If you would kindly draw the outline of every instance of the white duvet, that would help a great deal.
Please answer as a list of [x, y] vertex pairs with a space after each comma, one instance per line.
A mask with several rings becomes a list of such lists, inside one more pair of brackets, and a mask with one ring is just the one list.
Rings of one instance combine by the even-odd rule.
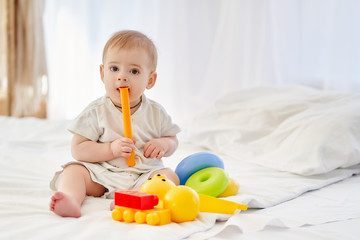
[[[201, 213], [195, 221], [178, 224], [174, 223], [158, 227], [145, 225], [121, 223], [111, 219], [111, 213], [109, 209], [110, 200], [99, 198], [87, 197], [82, 208], [82, 217], [78, 219], [60, 218], [48, 210], [48, 203], [52, 193], [49, 187], [49, 181], [62, 164], [70, 160], [71, 156], [69, 151], [71, 135], [66, 130], [66, 121], [52, 121], [29, 118], [23, 119], [0, 117], [0, 239], [160, 239], [182, 239], [188, 237], [194, 237], [206, 238], [230, 229], [236, 232], [257, 232], [262, 230], [267, 226], [274, 226], [291, 228], [308, 224], [318, 224], [360, 217], [360, 209], [351, 199], [358, 201], [360, 196], [355, 190], [354, 182], [338, 182], [347, 178], [358, 180], [351, 175], [360, 173], [360, 165], [355, 162], [354, 166], [348, 163], [337, 168], [320, 174], [315, 174], [306, 176], [287, 171], [281, 171], [261, 165], [223, 151], [215, 146], [211, 149], [206, 149], [195, 144], [181, 141], [178, 151], [170, 158], [165, 159], [165, 164], [174, 168], [185, 157], [195, 152], [207, 150], [218, 154], [223, 160], [225, 164], [225, 170], [240, 183], [240, 190], [238, 194], [227, 199], [250, 205], [251, 210], [233, 215], [226, 215], [207, 213]], [[330, 194], [344, 194], [338, 201], [324, 201], [325, 205], [321, 209], [329, 214], [315, 218], [310, 213], [316, 213], [311, 203], [321, 204], [321, 200], [316, 201], [317, 197], [331, 199]], [[222, 228], [214, 228], [219, 220], [226, 221]], [[295, 211], [300, 206], [306, 207], [307, 211]], [[200, 233], [213, 228], [214, 231], [204, 235]], [[292, 209], [299, 217], [288, 214]], [[336, 182], [335, 188], [326, 185]], [[321, 188], [325, 188], [320, 191], [306, 192]], [[343, 214], [339, 214], [335, 209], [340, 209]], [[280, 141], [275, 148], [281, 147]], [[300, 148], [304, 153], [308, 150]], [[218, 123], [214, 121], [213, 128]], [[214, 132], [209, 128], [209, 133]], [[337, 160], [343, 162], [342, 158]], [[220, 131], [219, 134], [227, 131]], [[256, 208], [266, 208], [261, 210]]]
[[360, 94], [354, 94], [323, 91], [297, 86], [288, 87], [264, 87], [230, 93], [217, 100], [202, 112], [196, 116], [189, 130], [189, 139], [194, 143], [222, 153], [236, 159], [240, 159], [274, 169], [305, 175], [312, 175], [326, 173], [337, 168], [345, 168], [360, 163]]

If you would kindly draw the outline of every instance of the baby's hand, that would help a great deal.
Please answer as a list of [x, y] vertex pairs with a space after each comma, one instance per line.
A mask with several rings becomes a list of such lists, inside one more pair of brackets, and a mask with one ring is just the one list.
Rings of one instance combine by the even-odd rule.
[[153, 139], [148, 142], [144, 145], [144, 156], [148, 158], [155, 158], [160, 159], [163, 157], [167, 150], [166, 147], [167, 146], [165, 140], [160, 138], [161, 139]]
[[131, 152], [135, 150], [135, 141], [134, 141], [129, 138], [122, 137], [117, 139], [111, 143], [110, 147], [113, 154], [114, 158], [119, 158], [117, 157], [125, 158], [130, 157], [131, 153]]

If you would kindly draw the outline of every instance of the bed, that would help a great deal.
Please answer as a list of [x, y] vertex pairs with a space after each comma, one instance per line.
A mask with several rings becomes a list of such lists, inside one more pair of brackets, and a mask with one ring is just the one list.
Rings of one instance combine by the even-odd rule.
[[112, 220], [109, 208], [111, 200], [102, 198], [86, 197], [82, 210], [82, 217], [77, 219], [61, 218], [49, 211], [48, 204], [52, 192], [49, 187], [50, 180], [61, 164], [71, 160], [69, 148], [72, 135], [66, 131], [67, 120], [46, 120], [31, 118], [0, 117], [0, 239], [158, 239], [309, 239], [358, 239], [360, 232], [360, 174], [360, 96], [356, 94], [323, 91], [297, 86], [285, 87], [261, 87], [229, 93], [211, 104], [198, 114], [180, 137], [179, 147], [174, 155], [164, 160], [166, 165], [175, 169], [182, 159], [196, 152], [211, 152], [219, 156], [224, 162], [226, 172], [240, 184], [240, 189], [237, 195], [225, 199], [249, 205], [249, 209], [232, 215], [209, 213], [202, 213], [193, 221], [179, 224], [173, 223], [162, 226], [151, 226], [143, 224], [117, 222]]

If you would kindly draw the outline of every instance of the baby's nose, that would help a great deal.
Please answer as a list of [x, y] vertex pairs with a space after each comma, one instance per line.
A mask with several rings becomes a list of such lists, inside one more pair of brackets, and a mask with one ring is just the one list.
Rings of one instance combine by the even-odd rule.
[[126, 74], [119, 74], [118, 79], [120, 81], [128, 81], [128, 78]]

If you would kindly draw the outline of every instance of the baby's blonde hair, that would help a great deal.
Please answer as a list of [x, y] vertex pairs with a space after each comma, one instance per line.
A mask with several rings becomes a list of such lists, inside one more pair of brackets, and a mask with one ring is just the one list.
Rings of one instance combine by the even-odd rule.
[[150, 58], [151, 62], [151, 66], [153, 71], [156, 71], [157, 63], [157, 50], [153, 42], [145, 35], [137, 31], [131, 30], [122, 30], [124, 31], [119, 31], [113, 34], [113, 35], [107, 42], [104, 48], [103, 53], [102, 60], [104, 64], [104, 62], [107, 51], [111, 48], [116, 47], [120, 49], [129, 49], [139, 47], [143, 48], [148, 54]]

